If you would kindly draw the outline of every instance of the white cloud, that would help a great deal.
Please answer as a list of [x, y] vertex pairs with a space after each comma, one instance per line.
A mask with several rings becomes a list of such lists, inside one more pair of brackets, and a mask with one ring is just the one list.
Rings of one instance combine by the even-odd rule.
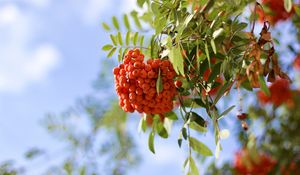
[[51, 0], [29, 0], [26, 2], [35, 7], [41, 8], [44, 8], [49, 6], [51, 2]]
[[51, 70], [52, 70], [59, 64], [60, 53], [55, 47], [48, 43], [36, 45], [33, 42], [35, 35], [39, 32], [34, 27], [40, 20], [33, 15], [20, 10], [15, 4], [7, 4], [0, 9], [1, 18], [0, 23], [0, 51], [1, 55], [0, 62], [0, 92], [18, 92], [23, 90], [31, 84], [35, 82], [43, 80]]
[[17, 20], [20, 15], [19, 11], [16, 6], [12, 4], [7, 4], [9, 5], [6, 5], [0, 8], [0, 25], [5, 25], [13, 23]]
[[[105, 16], [106, 18], [108, 13], [111, 15], [120, 15], [124, 13], [128, 13], [134, 9], [138, 11], [138, 12], [142, 12], [143, 10], [137, 7], [136, 0], [85, 0], [81, 0], [83, 1], [79, 1], [78, 6], [80, 6], [80, 8], [76, 7], [76, 8], [81, 10], [82, 15], [81, 17], [86, 24], [94, 24], [99, 25], [99, 21], [101, 20], [110, 21], [102, 18]], [[114, 9], [114, 11], [110, 10]], [[111, 19], [110, 16], [109, 19]]]
[[81, 7], [75, 7], [82, 10], [82, 20], [88, 24], [97, 24], [98, 26], [98, 22], [102, 15], [104, 15], [104, 14], [107, 9], [111, 9], [111, 7], [113, 4], [114, 3], [110, 0], [91, 0], [85, 1], [87, 0], [83, 0], [79, 3], [77, 4]]

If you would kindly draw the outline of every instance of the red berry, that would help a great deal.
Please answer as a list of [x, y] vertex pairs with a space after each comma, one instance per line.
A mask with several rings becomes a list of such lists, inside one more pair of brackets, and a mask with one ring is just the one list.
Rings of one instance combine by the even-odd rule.
[[182, 87], [182, 82], [180, 80], [176, 80], [175, 82], [175, 86], [178, 88]]
[[237, 115], [237, 118], [240, 120], [245, 120], [246, 119], [248, 115], [246, 113], [242, 113], [242, 114]]

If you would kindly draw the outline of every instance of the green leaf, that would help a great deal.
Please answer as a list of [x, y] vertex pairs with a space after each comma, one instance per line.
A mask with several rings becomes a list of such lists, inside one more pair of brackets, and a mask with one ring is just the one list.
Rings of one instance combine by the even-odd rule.
[[232, 84], [232, 82], [231, 81], [227, 81], [218, 91], [215, 99], [213, 103], [213, 107], [216, 103], [217, 105], [217, 103], [219, 100], [224, 94], [227, 90]]
[[135, 32], [134, 36], [133, 37], [133, 45], [136, 46], [137, 45], [138, 37], [138, 32]]
[[219, 29], [213, 32], [213, 38], [215, 39], [221, 35], [225, 30], [222, 28]]
[[119, 44], [120, 44], [122, 47], [123, 43], [121, 32], [118, 32], [117, 36]]
[[220, 141], [218, 141], [216, 147], [215, 152], [215, 156], [217, 160], [219, 157], [219, 156], [221, 149]]
[[152, 132], [150, 132], [148, 142], [148, 146], [150, 150], [154, 155], [155, 153], [154, 144], [154, 140], [155, 134], [152, 130]]
[[110, 37], [112, 42], [114, 46], [117, 46], [117, 40], [115, 36], [111, 34], [110, 33]]
[[63, 169], [66, 171], [67, 175], [72, 175], [73, 173], [73, 165], [69, 162], [65, 162], [67, 163], [64, 163]]
[[184, 126], [181, 131], [182, 135], [185, 140], [187, 140], [187, 130]]
[[263, 76], [259, 76], [260, 87], [263, 92], [268, 96], [270, 96], [270, 92], [268, 87]]
[[217, 119], [219, 120], [229, 113], [235, 106], [236, 105], [234, 105], [230, 107], [220, 114], [219, 118]]
[[115, 47], [111, 49], [107, 56], [107, 58], [113, 57], [112, 56], [115, 52], [117, 48], [116, 49]]
[[37, 157], [42, 155], [44, 152], [44, 151], [37, 148], [33, 148], [29, 150], [25, 153], [26, 160], [27, 159], [33, 159]]
[[161, 77], [161, 72], [159, 68], [158, 78], [156, 82], [156, 90], [159, 95], [160, 91], [161, 93], [163, 89], [163, 85], [162, 82], [163, 84]]
[[179, 46], [175, 46], [170, 48], [169, 56], [170, 60], [173, 65], [174, 69], [178, 75], [179, 74], [184, 75], [184, 66], [183, 62], [184, 62], [182, 54]]
[[113, 48], [113, 45], [109, 44], [107, 44], [103, 46], [102, 49], [103, 51], [107, 51]]
[[292, 4], [293, 4], [292, 0], [284, 0], [284, 7], [287, 12], [290, 12], [292, 9]]
[[294, 6], [295, 11], [298, 16], [299, 18], [300, 16], [300, 7], [296, 6]]
[[189, 158], [191, 157], [187, 157], [184, 162], [183, 167], [184, 169], [186, 166], [189, 161]]
[[209, 69], [210, 67], [211, 69], [210, 55], [207, 42], [205, 44], [205, 50], [206, 56], [208, 60]]
[[165, 113], [165, 117], [170, 119], [171, 120], [178, 120], [177, 114], [174, 112], [173, 111]]
[[140, 43], [139, 43], [141, 47], [143, 46], [144, 42], [144, 36], [141, 36], [140, 39]]
[[123, 48], [119, 48], [118, 61], [121, 62], [123, 57]]
[[216, 55], [217, 52], [216, 47], [214, 40], [215, 39], [211, 39], [211, 46], [213, 50], [213, 51]]
[[192, 137], [189, 138], [190, 145], [194, 151], [195, 151], [204, 156], [212, 156], [213, 154], [211, 150], [204, 144], [196, 139]]
[[178, 145], [181, 149], [182, 141], [182, 136], [183, 138], [182, 132], [179, 133], [178, 141]]
[[142, 131], [145, 132], [147, 127], [146, 120], [146, 115], [143, 115], [143, 118], [142, 116], [139, 122], [138, 128], [138, 132], [141, 133]]
[[193, 158], [191, 156], [189, 159], [189, 164], [191, 169], [192, 175], [199, 175], [199, 171]]
[[142, 28], [141, 24], [138, 17], [138, 12], [134, 11], [133, 11], [130, 13], [137, 27], [140, 29]]
[[105, 31], [110, 31], [111, 30], [108, 24], [104, 22], [102, 24], [103, 29], [107, 30]]
[[119, 30], [120, 30], [119, 23], [116, 17], [114, 16], [113, 15], [112, 20], [113, 24], [116, 29]]
[[156, 128], [158, 135], [163, 138], [168, 138], [169, 135], [167, 129], [165, 128], [163, 123], [162, 122], [158, 122], [160, 123], [157, 123]]
[[86, 175], [86, 167], [84, 165], [80, 170], [80, 175]]
[[130, 24], [129, 21], [127, 14], [124, 14], [123, 16], [123, 20], [126, 28], [127, 30], [131, 30]]
[[205, 108], [206, 106], [202, 100], [201, 98], [195, 98], [194, 101], [196, 104], [200, 106]]
[[165, 27], [167, 21], [165, 17], [163, 16], [159, 18], [158, 17], [154, 19], [156, 20], [153, 20], [157, 22], [154, 23], [155, 33], [156, 34], [158, 34], [162, 32], [162, 31]]
[[177, 28], [179, 28], [178, 31], [177, 37], [179, 40], [179, 36], [180, 38], [183, 32], [185, 28], [186, 30], [186, 26], [187, 27], [189, 23], [192, 19], [194, 16], [195, 15], [191, 14], [189, 15], [185, 18], [185, 19], [183, 23], [180, 23], [179, 27]]
[[126, 41], [126, 45], [127, 47], [130, 43], [130, 38], [131, 32], [128, 31], [126, 34], [125, 43]]
[[191, 122], [189, 126], [190, 126], [190, 128], [196, 131], [203, 133], [208, 131], [207, 128], [201, 126], [195, 122]]
[[211, 73], [208, 79], [207, 83], [210, 83], [214, 81], [220, 73], [221, 63], [222, 65], [221, 61], [220, 63], [218, 63], [214, 65]]
[[137, 2], [138, 6], [142, 8], [144, 3], [145, 3], [146, 0], [137, 0]]
[[160, 13], [159, 10], [160, 5], [156, 2], [154, 0], [151, 4], [151, 9], [154, 14], [159, 14]]
[[206, 127], [206, 121], [202, 118], [204, 117], [202, 117], [195, 112], [191, 112], [190, 119], [190, 120], [195, 122], [199, 125], [203, 127]]

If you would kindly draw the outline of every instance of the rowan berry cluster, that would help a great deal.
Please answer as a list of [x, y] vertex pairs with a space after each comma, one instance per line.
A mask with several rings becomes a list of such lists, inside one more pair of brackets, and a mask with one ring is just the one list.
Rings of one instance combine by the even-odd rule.
[[[123, 63], [118, 66], [114, 68], [113, 72], [115, 76], [115, 86], [117, 93], [119, 97], [119, 104], [125, 112], [131, 112], [138, 111], [139, 113], [154, 114], [162, 114], [171, 111], [173, 108], [173, 102], [174, 98], [177, 93], [176, 88], [174, 84], [174, 79], [176, 74], [170, 61], [169, 60], [151, 59], [144, 63], [144, 56], [138, 48], [133, 50], [129, 50], [127, 54], [124, 57]], [[158, 91], [156, 86], [161, 83], [162, 88]], [[160, 77], [161, 82], [157, 82]]]
[[262, 5], [266, 6], [270, 11], [270, 12], [264, 9], [266, 11], [264, 11], [260, 8], [258, 8], [259, 21], [263, 22], [265, 20], [269, 22], [274, 25], [275, 24], [280, 21], [283, 21], [288, 19], [294, 14], [294, 10], [293, 8], [291, 12], [287, 12], [285, 9], [284, 4], [284, 0], [262, 0]]
[[263, 153], [258, 153], [258, 156], [254, 158], [255, 157], [252, 157], [250, 152], [246, 149], [243, 149], [236, 153], [234, 161], [234, 169], [236, 173], [234, 174], [243, 175], [268, 175], [272, 170], [276, 164], [276, 161], [269, 156]]

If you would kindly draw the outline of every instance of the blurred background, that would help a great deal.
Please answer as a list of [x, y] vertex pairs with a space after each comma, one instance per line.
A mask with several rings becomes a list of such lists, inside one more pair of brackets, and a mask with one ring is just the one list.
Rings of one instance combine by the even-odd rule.
[[[100, 174], [123, 174], [128, 171], [128, 174], [141, 174], [145, 175], [166, 173], [174, 175], [183, 173], [182, 165], [185, 159], [186, 148], [179, 149], [177, 145], [177, 131], [172, 132], [171, 139], [165, 140], [159, 138], [156, 142], [156, 155], [152, 154], [147, 147], [148, 135], [137, 131], [140, 116], [136, 114], [129, 117], [129, 129], [125, 131], [124, 128], [114, 128], [114, 124], [125, 118], [122, 112], [112, 115], [121, 118], [114, 121], [107, 121], [105, 117], [111, 115], [111, 105], [116, 96], [113, 87], [111, 68], [117, 64], [116, 59], [107, 60], [101, 48], [109, 39], [101, 27], [102, 21], [110, 22], [113, 15], [118, 17], [136, 7], [135, 0], [66, 0], [62, 1], [48, 0], [0, 0], [0, 161], [3, 167], [15, 169], [24, 174], [34, 175], [45, 174], [67, 174], [71, 171], [75, 171], [79, 174], [85, 172]], [[223, 150], [216, 164], [230, 160], [239, 146], [231, 136], [227, 139], [222, 141]], [[203, 137], [204, 141], [214, 150], [215, 146], [213, 141]], [[102, 116], [105, 122], [98, 124], [97, 122]], [[291, 62], [294, 55], [290, 55], [287, 62]], [[289, 24], [286, 24], [283, 30], [289, 30]], [[230, 128], [233, 124], [228, 121], [226, 125]], [[236, 118], [233, 114], [228, 119]], [[203, 169], [204, 164], [199, 167]]]

